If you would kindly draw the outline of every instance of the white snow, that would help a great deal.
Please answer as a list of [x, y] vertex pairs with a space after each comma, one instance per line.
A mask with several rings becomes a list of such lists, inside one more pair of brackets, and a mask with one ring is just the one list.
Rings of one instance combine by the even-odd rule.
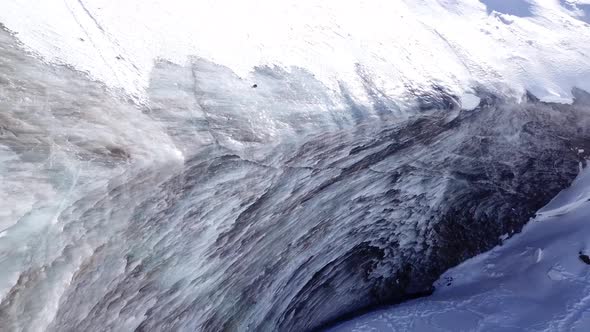
[[473, 94], [469, 93], [464, 93], [460, 98], [461, 104], [461, 108], [465, 110], [474, 110], [480, 103], [480, 98]]
[[545, 101], [570, 102], [572, 86], [590, 91], [590, 30], [584, 20], [583, 6], [587, 0], [525, 0], [511, 1], [489, 0], [425, 0], [319, 1], [309, 0], [285, 1], [263, 0], [244, 1], [232, 0], [128, 0], [124, 1], [106, 0], [4, 0], [0, 6], [0, 21], [17, 34], [24, 44], [50, 62], [70, 64], [115, 88], [120, 88], [141, 99], [155, 58], [163, 58], [182, 64], [193, 54], [229, 67], [246, 79], [254, 66], [265, 64], [306, 68], [336, 91], [339, 81], [344, 82], [359, 101], [367, 100], [358, 73], [359, 64], [383, 92], [393, 97], [402, 96], [409, 89], [428, 89], [433, 83], [445, 86], [460, 95], [474, 86], [481, 85], [518, 96], [526, 89]]
[[336, 327], [331, 331], [422, 331], [426, 332], [443, 331], [587, 331], [590, 324], [590, 267], [579, 258], [579, 253], [590, 255], [590, 171], [586, 168], [571, 187], [561, 193], [538, 213], [538, 217], [526, 226], [524, 231], [489, 252], [471, 259], [445, 273], [436, 284], [437, 289], [432, 296], [371, 313]]

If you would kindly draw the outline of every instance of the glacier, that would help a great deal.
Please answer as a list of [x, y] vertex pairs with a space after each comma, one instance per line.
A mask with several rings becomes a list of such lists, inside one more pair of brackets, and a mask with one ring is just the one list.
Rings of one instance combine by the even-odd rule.
[[[516, 1], [511, 8], [498, 1], [440, 0], [344, 3], [201, 1], [25, 1], [0, 3], [0, 269], [0, 331], [306, 331], [326, 328], [366, 311], [433, 293], [433, 297], [404, 304], [335, 327], [362, 330], [368, 318], [387, 329], [409, 317], [404, 310], [436, 312], [437, 298], [455, 299], [463, 283], [477, 284], [489, 275], [463, 276], [483, 269], [478, 264], [497, 252], [506, 253], [484, 269], [494, 278], [515, 268], [506, 261], [520, 249], [523, 257], [548, 255], [552, 242], [525, 250], [536, 230], [559, 236], [555, 215], [572, 204], [567, 192], [583, 192], [590, 141], [590, 61], [585, 1]], [[528, 266], [538, 270], [558, 264], [548, 257]], [[582, 282], [558, 268], [552, 277]], [[585, 194], [578, 194], [575, 206], [583, 211]], [[488, 289], [470, 287], [473, 297]], [[465, 312], [441, 320], [466, 318]], [[579, 217], [575, 225], [586, 235]], [[425, 329], [444, 326], [433, 321]]]
[[331, 331], [587, 331], [590, 323], [590, 271], [587, 264], [580, 257], [589, 253], [588, 233], [590, 173], [586, 169], [575, 181], [572, 187], [562, 192], [544, 208], [540, 210], [534, 221], [526, 225], [522, 233], [514, 236], [489, 252], [478, 256], [444, 273], [436, 283], [437, 291], [429, 298], [406, 303], [390, 309], [384, 308], [351, 321], [332, 327]]
[[148, 1], [78, 0], [8, 0], [3, 2], [0, 21], [17, 34], [27, 48], [53, 63], [68, 64], [117, 89], [122, 89], [140, 101], [144, 96], [155, 60], [164, 59], [183, 66], [194, 54], [227, 67], [246, 80], [254, 67], [278, 65], [288, 70], [294, 67], [308, 70], [333, 91], [344, 81], [355, 98], [364, 102], [369, 101], [356, 68], [360, 63], [383, 93], [401, 101], [408, 90], [428, 89], [434, 84], [444, 86], [458, 96], [478, 85], [483, 85], [499, 93], [519, 97], [528, 90], [543, 101], [571, 102], [573, 87], [590, 91], [590, 33], [587, 27], [587, 0], [413, 0], [344, 2], [336, 0], [318, 2], [311, 0], [285, 1], [259, 0], [251, 2], [232, 0], [152, 0]]

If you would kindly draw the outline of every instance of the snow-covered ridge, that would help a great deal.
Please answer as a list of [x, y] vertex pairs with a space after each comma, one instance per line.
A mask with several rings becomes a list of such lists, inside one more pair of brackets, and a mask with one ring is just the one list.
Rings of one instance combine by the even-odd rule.
[[400, 96], [409, 89], [425, 89], [436, 83], [459, 95], [475, 86], [482, 85], [519, 96], [526, 89], [545, 101], [570, 102], [573, 86], [590, 91], [590, 29], [587, 23], [587, 0], [419, 0], [328, 1], [300, 0], [296, 1], [178, 0], [125, 1], [103, 0], [90, 1], [78, 0], [6, 0], [0, 6], [0, 22], [16, 33], [23, 43], [48, 61], [70, 64], [115, 88], [120, 88], [140, 98], [144, 95], [155, 59], [163, 58], [183, 65], [191, 55], [203, 57], [230, 68], [247, 80], [254, 66], [269, 64], [305, 68], [336, 92], [339, 83], [344, 82], [358, 101], [367, 101], [358, 68], [369, 75], [382, 92], [392, 97]]

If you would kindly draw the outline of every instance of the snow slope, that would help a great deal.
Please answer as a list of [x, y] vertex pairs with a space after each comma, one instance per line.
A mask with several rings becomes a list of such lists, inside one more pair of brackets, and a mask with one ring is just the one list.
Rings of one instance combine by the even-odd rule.
[[502, 245], [489, 252], [476, 257], [446, 272], [437, 283], [437, 291], [430, 297], [413, 301], [388, 309], [380, 310], [336, 327], [332, 331], [568, 331], [587, 331], [590, 324], [590, 267], [579, 258], [579, 253], [590, 255], [590, 172], [586, 169], [574, 183], [572, 187], [564, 191], [538, 213], [537, 218], [525, 227], [522, 233], [508, 240]]
[[249, 79], [253, 67], [268, 64], [308, 69], [336, 92], [339, 82], [344, 82], [357, 100], [368, 102], [359, 71], [369, 75], [382, 92], [393, 97], [402, 97], [410, 90], [428, 89], [434, 84], [446, 87], [458, 95], [482, 84], [519, 97], [526, 88], [544, 101], [571, 102], [571, 88], [575, 86], [590, 91], [590, 30], [585, 22], [587, 0], [424, 0], [326, 1], [300, 0], [296, 1], [178, 0], [123, 1], [105, 0], [88, 1], [80, 0], [5, 0], [0, 6], [0, 21], [16, 33], [24, 44], [50, 62], [70, 64], [115, 87], [143, 99], [155, 58], [164, 58], [183, 65], [189, 56], [195, 55], [229, 67], [242, 77]]

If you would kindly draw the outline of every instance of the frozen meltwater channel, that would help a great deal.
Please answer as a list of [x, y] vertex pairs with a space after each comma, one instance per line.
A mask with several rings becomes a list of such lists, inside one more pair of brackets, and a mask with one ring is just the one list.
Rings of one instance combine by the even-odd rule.
[[352, 68], [357, 85], [339, 82], [330, 86], [304, 68], [256, 66], [245, 81], [228, 67], [194, 56], [181, 65], [160, 59], [150, 68], [144, 102], [139, 105], [68, 66], [50, 65], [27, 53], [11, 34], [0, 29], [0, 331], [309, 331], [370, 307], [406, 300], [432, 291], [432, 285], [444, 271], [498, 244], [503, 236], [517, 233], [531, 217], [576, 178], [590, 151], [590, 95], [579, 89], [572, 90], [573, 104], [542, 103], [532, 95], [499, 94], [502, 89], [474, 83], [462, 97], [432, 80], [420, 88], [412, 84], [395, 98], [384, 92], [370, 69], [358, 62]]

